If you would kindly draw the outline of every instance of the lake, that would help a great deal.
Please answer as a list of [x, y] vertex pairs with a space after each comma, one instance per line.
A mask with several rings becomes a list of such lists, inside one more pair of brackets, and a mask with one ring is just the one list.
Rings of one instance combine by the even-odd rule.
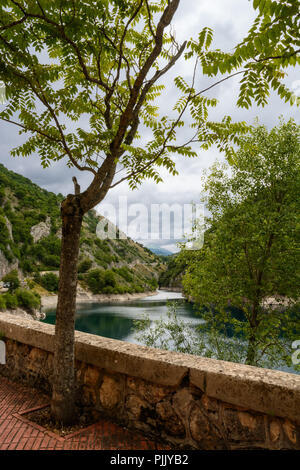
[[[168, 309], [167, 304], [168, 301], [178, 301], [178, 315], [185, 321], [189, 323], [196, 324], [200, 322], [200, 318], [196, 315], [191, 304], [185, 301], [181, 293], [175, 292], [169, 292], [161, 290], [155, 295], [136, 300], [110, 303], [80, 303], [77, 307], [75, 326], [77, 330], [102, 336], [131, 342], [138, 343], [132, 330], [134, 320], [142, 319], [145, 314], [149, 314], [152, 320], [158, 319], [166, 314]], [[46, 315], [45, 321], [51, 324], [55, 324], [55, 309], [45, 309]]]
[[[80, 331], [106, 337], [130, 342], [139, 344], [132, 329], [134, 320], [142, 319], [146, 314], [153, 320], [157, 320], [166, 315], [168, 309], [167, 305], [168, 301], [177, 301], [177, 315], [182, 321], [195, 326], [203, 321], [195, 312], [192, 304], [188, 302], [182, 297], [181, 293], [160, 290], [156, 295], [146, 297], [141, 299], [121, 302], [101, 303], [82, 303], [78, 304], [76, 313], [75, 328]], [[45, 309], [46, 317], [44, 321], [51, 324], [55, 324], [55, 309]], [[280, 370], [297, 373], [294, 368], [285, 367], [281, 367]]]

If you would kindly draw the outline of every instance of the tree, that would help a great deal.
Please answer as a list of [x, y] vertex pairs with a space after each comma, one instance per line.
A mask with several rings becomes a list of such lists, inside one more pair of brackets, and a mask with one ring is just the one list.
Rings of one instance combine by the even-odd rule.
[[58, 290], [59, 280], [58, 276], [54, 273], [50, 273], [47, 273], [40, 277], [39, 281], [40, 285], [50, 292], [57, 292]]
[[78, 273], [80, 274], [85, 273], [91, 268], [92, 264], [92, 260], [90, 258], [86, 258], [80, 262], [78, 266]]
[[[197, 155], [194, 145], [203, 150], [215, 143], [231, 159], [234, 154], [231, 143], [238, 143], [238, 136], [247, 130], [245, 123], [233, 123], [228, 116], [220, 122], [208, 121], [208, 109], [217, 104], [216, 100], [205, 97], [205, 92], [222, 81], [241, 73], [247, 85], [242, 84], [240, 106], [247, 106], [250, 98], [263, 105], [272, 86], [283, 98], [291, 100], [293, 96], [280, 82], [282, 68], [298, 60], [297, 2], [253, 1], [261, 10], [249, 37], [231, 54], [225, 54], [218, 50], [211, 50], [212, 32], [210, 28], [204, 28], [197, 39], [179, 44], [168, 29], [181, 0], [163, 0], [158, 3], [148, 0], [98, 0], [91, 2], [78, 2], [63, 0], [0, 0], [0, 78], [5, 84], [8, 104], [0, 114], [0, 118], [17, 126], [21, 132], [31, 135], [25, 143], [12, 151], [13, 155], [29, 155], [37, 151], [45, 168], [54, 162], [66, 157], [69, 166], [91, 174], [92, 182], [84, 192], [74, 178], [75, 194], [69, 194], [61, 204], [62, 238], [59, 291], [56, 318], [52, 412], [56, 419], [65, 423], [72, 421], [74, 413], [74, 329], [79, 241], [83, 215], [102, 201], [110, 189], [126, 179], [134, 189], [146, 178], [152, 178], [157, 182], [162, 181], [158, 170], [163, 166], [176, 175], [174, 155], [193, 157]], [[192, 83], [188, 84], [179, 76], [175, 80], [179, 96], [170, 117], [159, 114], [154, 102], [164, 88], [159, 80], [183, 57], [194, 64]], [[201, 90], [198, 86], [198, 74], [216, 75], [228, 71], [227, 77], [215, 81], [209, 88]], [[191, 136], [182, 142], [177, 131], [184, 126], [183, 116], [192, 117]], [[145, 126], [152, 135], [143, 147], [138, 144], [139, 130]], [[90, 122], [74, 130], [72, 123], [87, 116]], [[268, 45], [266, 56], [259, 40]], [[265, 37], [271, 23], [272, 37]]]
[[20, 287], [20, 281], [18, 275], [18, 271], [16, 270], [12, 270], [11, 272], [5, 275], [2, 279], [2, 280], [9, 290], [11, 292], [15, 291], [16, 289]]
[[97, 294], [102, 293], [103, 289], [105, 286], [105, 270], [96, 268], [89, 271], [87, 275], [86, 281], [89, 288], [92, 292], [93, 294]]
[[[205, 188], [207, 195], [207, 208], [210, 214], [205, 223], [206, 234], [203, 249], [196, 252], [183, 252], [188, 268], [183, 280], [184, 290], [200, 305], [209, 308], [206, 318], [210, 327], [215, 327], [224, 333], [230, 329], [247, 341], [245, 363], [257, 366], [265, 358], [290, 362], [292, 336], [299, 333], [299, 310], [295, 309], [300, 297], [299, 221], [300, 169], [299, 165], [300, 143], [300, 127], [291, 120], [286, 123], [282, 122], [269, 132], [264, 126], [255, 126], [249, 135], [242, 138], [236, 155], [235, 164], [230, 168], [215, 164], [205, 182]], [[238, 313], [227, 307], [234, 307], [240, 309]], [[283, 338], [289, 341], [287, 349]]]

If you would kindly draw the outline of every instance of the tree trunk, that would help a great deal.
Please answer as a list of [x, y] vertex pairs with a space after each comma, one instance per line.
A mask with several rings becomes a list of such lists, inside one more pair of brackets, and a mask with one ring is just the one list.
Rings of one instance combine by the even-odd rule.
[[256, 332], [258, 325], [258, 318], [259, 300], [256, 299], [253, 303], [252, 308], [252, 310], [250, 322], [250, 331], [248, 343], [247, 355], [246, 360], [246, 364], [251, 365], [255, 365], [256, 355], [257, 351], [256, 348]]
[[246, 364], [251, 365], [255, 365], [256, 354], [255, 339], [255, 334], [252, 332], [251, 332], [248, 343], [247, 355], [246, 360]]
[[70, 194], [65, 201], [63, 201], [61, 210], [62, 224], [62, 239], [60, 273], [58, 299], [56, 315], [55, 336], [54, 367], [52, 398], [51, 405], [51, 412], [54, 419], [65, 424], [71, 424], [75, 416], [75, 400], [74, 387], [75, 383], [74, 368], [74, 337], [75, 321], [77, 278], [77, 268], [79, 252], [80, 235], [82, 223], [83, 215], [80, 205], [80, 198]]

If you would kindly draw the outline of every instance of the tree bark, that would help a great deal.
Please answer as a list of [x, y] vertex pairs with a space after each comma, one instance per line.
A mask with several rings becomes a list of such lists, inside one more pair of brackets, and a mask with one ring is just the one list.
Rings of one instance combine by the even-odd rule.
[[255, 341], [255, 334], [251, 332], [248, 342], [247, 355], [246, 360], [246, 364], [249, 365], [255, 365], [256, 352]]
[[255, 365], [256, 355], [257, 351], [256, 344], [256, 332], [258, 325], [258, 318], [257, 320], [258, 314], [259, 302], [256, 298], [252, 306], [252, 312], [250, 322], [250, 326], [251, 330], [249, 335], [248, 346], [247, 351], [246, 364], [251, 365]]
[[54, 419], [67, 425], [73, 423], [75, 416], [75, 392], [74, 388], [75, 384], [74, 357], [74, 339], [77, 281], [77, 268], [79, 252], [80, 235], [83, 217], [83, 212], [80, 205], [80, 198], [77, 196], [69, 195], [65, 201], [63, 201], [61, 210], [62, 224], [62, 238], [59, 289], [56, 315], [55, 336], [54, 368], [52, 390], [51, 412]]

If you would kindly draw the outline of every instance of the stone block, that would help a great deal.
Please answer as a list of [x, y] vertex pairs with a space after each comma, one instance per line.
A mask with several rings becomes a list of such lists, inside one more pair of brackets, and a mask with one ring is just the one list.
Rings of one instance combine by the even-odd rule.
[[247, 411], [234, 408], [228, 405], [224, 405], [222, 413], [222, 428], [224, 429], [224, 433], [228, 442], [244, 442], [247, 448], [248, 443], [252, 445], [256, 443], [264, 443], [266, 438], [265, 431], [264, 416], [260, 414], [249, 413]]
[[171, 389], [170, 388], [147, 382], [137, 378], [131, 377], [127, 377], [127, 387], [132, 391], [136, 393], [150, 403], [155, 404], [162, 400], [171, 393]]
[[181, 420], [177, 414], [169, 401], [165, 400], [166, 401], [159, 402], [156, 406], [156, 411], [158, 416], [160, 420], [160, 424], [166, 433], [175, 436], [181, 436], [185, 435], [185, 428]]
[[209, 416], [205, 413], [203, 409], [196, 405], [193, 408], [191, 412], [189, 424], [191, 437], [199, 444], [200, 448], [209, 450], [222, 449], [226, 448], [222, 435], [214, 423], [210, 422]]
[[125, 408], [129, 416], [129, 418], [133, 419], [137, 421], [141, 418], [142, 412], [149, 407], [149, 404], [144, 400], [138, 396], [133, 394], [129, 394], [126, 399]]
[[84, 373], [84, 377], [83, 381], [85, 385], [89, 385], [91, 387], [97, 387], [100, 375], [100, 373], [99, 369], [96, 368], [88, 365]]
[[298, 427], [298, 432], [296, 427], [293, 423], [288, 420], [285, 420], [283, 424], [283, 429], [286, 436], [292, 445], [293, 444], [297, 444], [297, 440], [300, 440], [300, 430]]
[[188, 388], [183, 388], [174, 394], [172, 402], [174, 408], [176, 412], [181, 418], [185, 423], [188, 420], [190, 413], [191, 408], [194, 406], [195, 401]]
[[113, 378], [108, 376], [104, 376], [104, 378], [100, 390], [99, 394], [100, 400], [102, 406], [107, 409], [111, 409], [121, 404], [122, 400], [122, 389], [121, 385], [118, 381]]

